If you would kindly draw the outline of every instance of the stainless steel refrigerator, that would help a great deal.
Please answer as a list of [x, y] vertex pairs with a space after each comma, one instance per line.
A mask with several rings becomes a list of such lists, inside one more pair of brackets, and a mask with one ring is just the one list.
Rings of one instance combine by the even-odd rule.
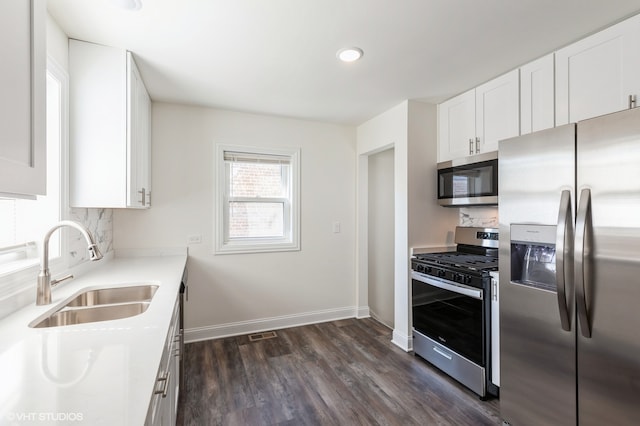
[[502, 141], [499, 146], [499, 209], [500, 231], [499, 268], [500, 277], [501, 371], [500, 408], [502, 419], [513, 426], [532, 425], [640, 425], [640, 112], [638, 108]]

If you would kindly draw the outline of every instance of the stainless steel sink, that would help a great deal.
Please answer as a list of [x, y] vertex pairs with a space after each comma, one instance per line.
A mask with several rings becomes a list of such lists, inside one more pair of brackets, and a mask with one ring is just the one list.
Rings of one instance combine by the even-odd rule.
[[37, 328], [54, 327], [122, 319], [138, 315], [146, 311], [159, 285], [143, 284], [130, 286], [93, 289], [82, 292], [69, 301], [63, 304], [54, 312], [44, 317], [40, 317], [30, 323], [28, 327]]
[[81, 293], [65, 305], [67, 307], [83, 307], [101, 305], [151, 301], [159, 286], [155, 285], [136, 285], [136, 286], [105, 288], [91, 290]]
[[150, 303], [148, 302], [138, 302], [134, 303], [129, 303], [79, 308], [64, 308], [54, 313], [39, 321], [37, 320], [29, 326], [35, 328], [56, 327], [61, 326], [113, 320], [126, 318], [138, 315], [146, 311]]

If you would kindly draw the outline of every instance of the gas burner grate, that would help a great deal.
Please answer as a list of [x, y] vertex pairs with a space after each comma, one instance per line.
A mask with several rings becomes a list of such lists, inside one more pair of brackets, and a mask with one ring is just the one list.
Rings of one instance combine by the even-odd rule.
[[449, 267], [451, 266], [456, 267], [465, 268], [478, 271], [497, 268], [498, 264], [498, 258], [491, 256], [486, 256], [455, 252], [435, 253], [420, 254], [416, 256], [417, 260], [426, 261]]

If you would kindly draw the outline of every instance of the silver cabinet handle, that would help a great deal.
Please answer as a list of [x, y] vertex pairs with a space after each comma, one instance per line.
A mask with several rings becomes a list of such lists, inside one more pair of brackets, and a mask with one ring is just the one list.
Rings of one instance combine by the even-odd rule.
[[480, 153], [480, 139], [481, 138], [477, 137], [475, 139], [475, 150], [476, 154], [479, 153]]
[[151, 206], [151, 191], [148, 191], [146, 194], [148, 198], [147, 205], [150, 206]]
[[164, 398], [168, 395], [167, 394], [169, 388], [170, 376], [170, 371], [168, 371], [165, 376], [157, 379], [158, 382], [164, 382], [162, 389], [156, 390], [155, 389], [154, 394], [162, 394], [163, 399]]
[[144, 187], [143, 186], [142, 190], [141, 190], [137, 192], [141, 194], [141, 200], [139, 201], [143, 207], [144, 206], [146, 205], [146, 191]]
[[629, 98], [629, 109], [635, 108], [636, 106], [636, 95], [629, 95], [628, 100]]
[[452, 356], [451, 355], [444, 352], [437, 347], [435, 345], [433, 348], [433, 352], [434, 351], [445, 358], [449, 360], [452, 360]]
[[557, 295], [558, 304], [561, 326], [564, 331], [571, 331], [571, 326], [567, 298], [567, 283], [572, 284], [572, 275], [571, 254], [572, 248], [571, 243], [573, 231], [572, 226], [571, 194], [569, 190], [562, 190], [557, 224], [556, 245], [556, 273]]
[[469, 141], [469, 155], [473, 155], [474, 153], [473, 142], [473, 138], [470, 138]]
[[574, 253], [576, 297], [578, 316], [582, 335], [587, 338], [591, 338], [591, 327], [589, 321], [589, 316], [586, 296], [586, 289], [591, 287], [591, 244], [592, 234], [591, 225], [592, 219], [591, 210], [590, 189], [583, 189], [581, 192], [576, 222], [576, 231], [574, 247]]

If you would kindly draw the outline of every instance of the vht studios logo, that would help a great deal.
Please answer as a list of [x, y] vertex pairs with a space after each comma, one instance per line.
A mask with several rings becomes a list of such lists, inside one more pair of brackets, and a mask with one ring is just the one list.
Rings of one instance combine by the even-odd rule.
[[21, 422], [34, 422], [38, 421], [45, 422], [79, 422], [83, 420], [83, 413], [69, 412], [17, 412], [13, 413], [8, 413], [6, 416], [7, 420]]

